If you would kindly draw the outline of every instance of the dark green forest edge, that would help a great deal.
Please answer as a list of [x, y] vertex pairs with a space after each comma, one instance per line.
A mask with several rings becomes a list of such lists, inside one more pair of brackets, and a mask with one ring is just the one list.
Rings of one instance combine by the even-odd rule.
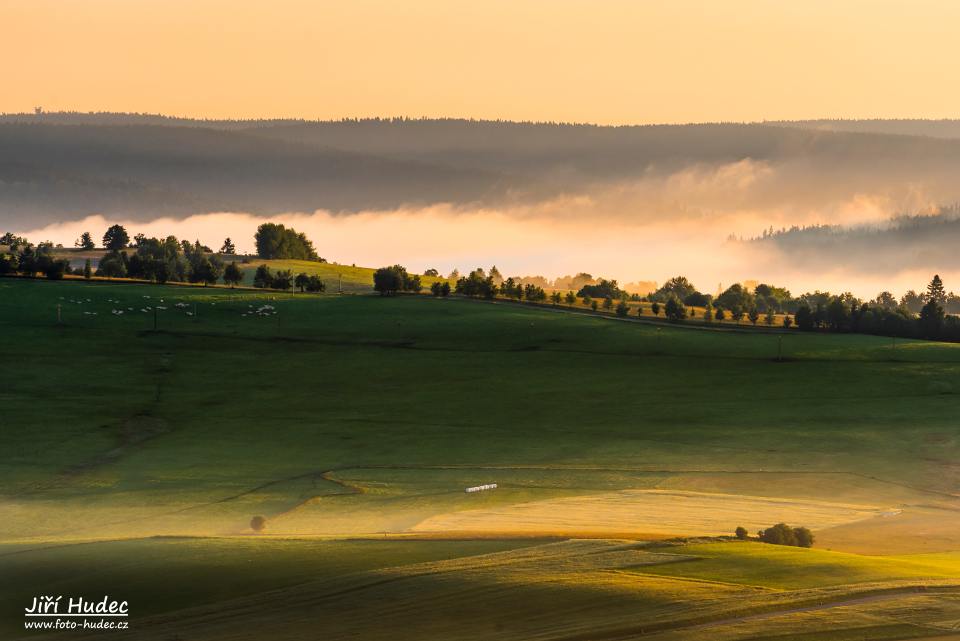
[[[922, 293], [910, 290], [898, 299], [887, 290], [867, 302], [850, 293], [834, 294], [819, 290], [794, 297], [786, 288], [759, 282], [752, 289], [737, 282], [715, 296], [701, 292], [685, 276], [674, 277], [655, 290], [645, 294], [627, 292], [613, 279], [596, 278], [585, 272], [551, 281], [541, 276], [503, 276], [495, 266], [488, 271], [478, 267], [463, 277], [456, 269], [444, 280], [434, 268], [423, 275], [437, 279], [430, 286], [430, 293], [438, 297], [452, 294], [487, 300], [502, 299], [538, 304], [574, 307], [579, 303], [594, 312], [608, 312], [620, 317], [644, 317], [644, 306], [630, 307], [629, 302], [650, 303], [647, 313], [677, 323], [694, 321], [704, 325], [731, 319], [739, 325], [745, 318], [751, 327], [776, 325], [807, 331], [843, 332], [960, 342], [960, 295], [947, 291], [939, 275], [934, 275]], [[238, 286], [244, 277], [240, 264], [251, 263], [253, 257], [237, 255], [233, 241], [228, 236], [216, 253], [198, 240], [193, 243], [170, 236], [163, 239], [137, 234], [131, 239], [123, 225], [113, 225], [102, 235], [102, 246], [106, 251], [94, 270], [89, 257], [82, 268], [72, 269], [68, 260], [57, 255], [63, 248], [46, 241], [36, 244], [9, 232], [0, 237], [0, 275], [62, 279], [67, 275], [86, 278], [132, 279], [160, 284], [179, 283]], [[292, 259], [325, 262], [306, 235], [280, 224], [264, 223], [255, 232], [256, 259]], [[326, 291], [326, 284], [318, 276], [283, 269], [273, 273], [265, 263], [257, 267], [253, 282], [255, 288], [317, 293]], [[411, 274], [401, 265], [378, 268], [373, 275], [373, 289], [380, 294], [420, 293], [425, 289], [419, 274]], [[75, 244], [82, 250], [97, 249], [92, 233], [84, 232]]]

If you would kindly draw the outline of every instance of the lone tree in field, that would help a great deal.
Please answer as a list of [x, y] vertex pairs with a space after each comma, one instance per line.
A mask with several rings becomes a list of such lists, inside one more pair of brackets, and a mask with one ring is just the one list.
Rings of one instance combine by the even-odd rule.
[[616, 307], [615, 311], [617, 316], [622, 317], [626, 317], [629, 312], [629, 307], [625, 300], [620, 300]]
[[560, 304], [562, 297], [559, 291], [555, 291], [550, 295], [550, 299], [553, 305], [556, 306]]
[[92, 278], [92, 271], [91, 262], [89, 258], [85, 260], [83, 271], [83, 277], [88, 280]]
[[263, 531], [266, 526], [266, 518], [262, 516], [257, 515], [252, 518], [250, 522], [250, 527], [253, 531], [258, 533]]
[[568, 291], [565, 297], [565, 301], [567, 305], [574, 305], [576, 302], [576, 295], [572, 291]]
[[740, 540], [746, 540], [749, 538], [749, 534], [746, 528], [740, 526], [736, 528], [735, 533], [736, 538]]
[[604, 298], [603, 307], [604, 310], [609, 310], [613, 308], [613, 304], [612, 299], [609, 295]]
[[233, 242], [229, 236], [224, 241], [219, 253], [225, 254], [232, 255], [236, 254], [236, 248]]
[[75, 246], [80, 248], [84, 250], [91, 250], [95, 249], [95, 244], [93, 240], [90, 232], [86, 231], [81, 234], [80, 238], [76, 241]]
[[103, 237], [103, 246], [107, 249], [113, 251], [117, 251], [126, 247], [129, 242], [129, 237], [124, 227], [118, 224], [116, 224], [108, 228]]
[[223, 278], [224, 282], [232, 287], [234, 287], [240, 284], [243, 278], [243, 274], [236, 262], [230, 262], [225, 266]]
[[927, 301], [932, 300], [941, 305], [945, 303], [947, 299], [947, 295], [942, 281], [939, 275], [935, 275], [927, 287], [927, 293], [926, 297]]
[[660, 308], [660, 307], [659, 303], [655, 301], [651, 305], [651, 310], [654, 315], [655, 316], [659, 316]]
[[258, 227], [255, 237], [257, 253], [260, 258], [273, 259], [287, 259], [320, 260], [311, 241], [307, 238], [305, 234], [296, 232], [293, 228], [286, 228], [283, 224], [265, 223]]
[[783, 319], [783, 327], [788, 329], [792, 326], [793, 322], [793, 320], [789, 315], [785, 315]]
[[749, 310], [748, 315], [748, 319], [754, 327], [756, 326], [758, 321], [760, 317], [759, 311], [754, 307]]
[[771, 326], [775, 323], [775, 317], [774, 312], [772, 308], [769, 308], [765, 316], [765, 321], [766, 325]]
[[715, 312], [714, 317], [717, 321], [722, 322], [726, 317], [726, 313], [723, 308], [718, 307]]
[[598, 304], [596, 300], [592, 300], [591, 299], [590, 306], [593, 312], [598, 310]]

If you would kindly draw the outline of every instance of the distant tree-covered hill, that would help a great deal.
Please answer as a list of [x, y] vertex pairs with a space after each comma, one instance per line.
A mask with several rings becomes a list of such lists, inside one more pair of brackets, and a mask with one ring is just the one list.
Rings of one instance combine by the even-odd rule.
[[341, 213], [447, 203], [457, 207], [534, 203], [564, 196], [590, 196], [641, 183], [643, 189], [588, 215], [636, 216], [645, 209], [666, 217], [693, 209], [699, 217], [727, 210], [815, 210], [859, 194], [876, 194], [893, 201], [919, 193], [937, 202], [960, 201], [960, 139], [823, 130], [795, 124], [707, 124], [617, 127], [445, 119], [376, 119], [321, 122], [292, 120], [211, 121], [138, 114], [40, 114], [0, 115], [0, 221], [8, 228], [21, 230], [96, 213], [136, 220], [219, 211], [242, 211], [263, 214], [326, 209]]
[[746, 241], [753, 244], [772, 246], [789, 256], [800, 266], [805, 264], [819, 268], [852, 268], [864, 271], [885, 271], [892, 267], [899, 269], [940, 267], [951, 270], [956, 263], [956, 248], [960, 242], [960, 205], [941, 207], [937, 212], [925, 215], [903, 215], [895, 217], [886, 222], [851, 226], [837, 225], [818, 225], [766, 231], [761, 236]]
[[145, 125], [61, 125], [0, 123], [0, 218], [9, 226], [37, 225], [80, 217], [93, 212], [144, 220], [163, 215], [181, 216], [212, 211], [247, 211], [256, 213], [393, 207], [398, 203], [426, 203], [450, 200], [479, 200], [506, 184], [503, 177], [493, 172], [465, 170], [257, 136], [241, 131], [193, 127]]
[[960, 138], [960, 119], [862, 119], [854, 120], [832, 119], [821, 119], [819, 120], [789, 121], [770, 122], [773, 124], [828, 131], [890, 134], [912, 136], [925, 136], [939, 138], [956, 139]]

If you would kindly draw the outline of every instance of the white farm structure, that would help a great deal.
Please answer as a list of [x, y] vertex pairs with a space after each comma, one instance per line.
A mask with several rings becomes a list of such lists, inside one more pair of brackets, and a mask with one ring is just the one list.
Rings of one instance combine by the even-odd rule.
[[466, 493], [473, 493], [490, 490], [497, 489], [497, 484], [495, 483], [481, 485], [464, 488]]

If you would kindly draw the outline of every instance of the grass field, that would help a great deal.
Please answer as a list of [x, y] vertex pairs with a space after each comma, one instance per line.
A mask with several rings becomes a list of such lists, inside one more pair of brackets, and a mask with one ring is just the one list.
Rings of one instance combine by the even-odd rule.
[[[301, 296], [223, 289], [0, 279], [0, 320], [6, 367], [0, 394], [0, 577], [14, 577], [3, 590], [2, 638], [22, 630], [20, 613], [30, 595], [79, 589], [130, 593], [137, 639], [302, 638], [307, 631], [331, 638], [394, 638], [398, 628], [417, 638], [629, 638], [714, 638], [881, 639], [946, 635], [960, 618], [956, 551], [960, 551], [960, 427], [960, 346], [856, 336], [791, 333], [783, 337], [783, 361], [777, 361], [777, 336], [651, 326], [515, 305], [427, 297]], [[712, 535], [783, 519], [815, 529], [817, 550], [782, 550], [756, 543], [642, 544], [680, 535]], [[138, 584], [153, 568], [169, 573], [171, 592], [154, 598], [152, 584]], [[253, 514], [267, 517], [266, 534], [255, 536], [247, 526]], [[496, 491], [465, 495], [464, 487], [497, 482]], [[806, 610], [828, 600], [850, 605]]]

